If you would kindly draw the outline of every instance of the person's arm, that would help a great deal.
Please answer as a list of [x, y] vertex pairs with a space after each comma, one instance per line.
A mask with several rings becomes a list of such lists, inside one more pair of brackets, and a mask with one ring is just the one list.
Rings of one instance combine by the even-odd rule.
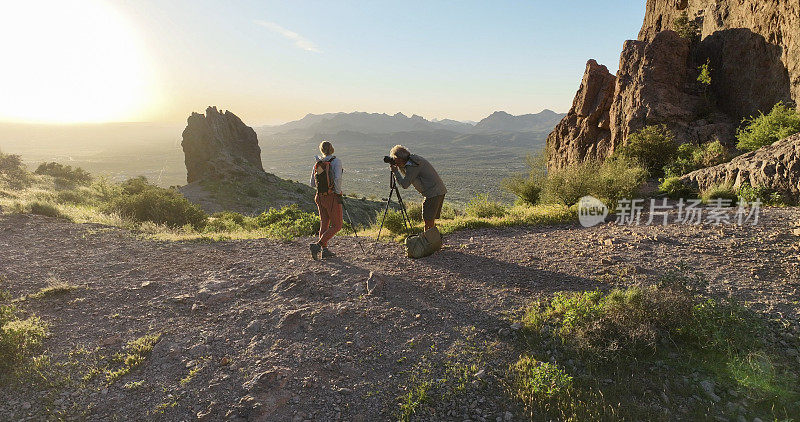
[[312, 168], [310, 182], [310, 186], [312, 187], [316, 187], [316, 181], [315, 172], [316, 166], [313, 166]]
[[343, 169], [342, 164], [340, 159], [337, 158], [331, 161], [331, 170], [333, 174], [334, 190], [337, 194], [342, 194], [342, 177]]
[[420, 170], [420, 166], [416, 165], [410, 166], [407, 165], [405, 168], [405, 175], [404, 177], [396, 166], [393, 170], [394, 174], [397, 181], [405, 190], [411, 185], [413, 181], [418, 175]]

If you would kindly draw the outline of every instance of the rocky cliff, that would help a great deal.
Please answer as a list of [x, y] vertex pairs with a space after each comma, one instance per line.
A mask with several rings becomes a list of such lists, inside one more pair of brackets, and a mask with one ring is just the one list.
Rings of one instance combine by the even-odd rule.
[[193, 112], [187, 120], [187, 126], [183, 132], [182, 146], [184, 151], [187, 171], [187, 182], [191, 183], [202, 180], [217, 180], [241, 176], [263, 175], [264, 171], [261, 160], [261, 151], [255, 131], [229, 110], [221, 114], [216, 107], [207, 107], [205, 115]]
[[[716, 139], [733, 146], [735, 130], [742, 118], [770, 109], [777, 101], [796, 101], [800, 95], [800, 3], [796, 0], [648, 0], [646, 16], [638, 40], [625, 41], [616, 77], [591, 59], [571, 109], [548, 138], [549, 168], [558, 168], [588, 158], [605, 158], [626, 141], [630, 133], [652, 124], [666, 124], [681, 142], [702, 143]], [[700, 38], [694, 41], [683, 38], [671, 30], [675, 22], [684, 12], [700, 27]], [[698, 67], [708, 61], [712, 70], [712, 83], [706, 87], [697, 82]]]

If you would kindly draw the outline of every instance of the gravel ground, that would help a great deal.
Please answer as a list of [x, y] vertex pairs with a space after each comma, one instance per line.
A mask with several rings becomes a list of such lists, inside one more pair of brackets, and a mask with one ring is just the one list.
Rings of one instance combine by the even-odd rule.
[[[326, 262], [311, 261], [307, 252], [308, 238], [289, 242], [266, 240], [206, 243], [168, 243], [142, 240], [124, 230], [29, 215], [0, 215], [0, 275], [14, 298], [45, 288], [49, 276], [81, 287], [63, 295], [20, 302], [19, 307], [49, 322], [51, 334], [44, 343], [53, 363], [65, 361], [70, 351], [82, 347], [108, 356], [122, 350], [126, 342], [146, 334], [162, 334], [147, 361], [108, 387], [98, 381], [54, 391], [25, 387], [13, 389], [1, 386], [0, 420], [39, 420], [50, 414], [89, 420], [339, 420], [372, 421], [396, 418], [399, 400], [420, 368], [446, 365], [451, 358], [473, 363], [465, 392], [438, 404], [433, 415], [417, 417], [435, 420], [522, 420], [520, 409], [498, 392], [487, 388], [486, 377], [496, 377], [515, 358], [513, 316], [534, 298], [562, 290], [606, 289], [619, 284], [653, 281], [670, 269], [683, 268], [705, 274], [710, 295], [736, 298], [753, 309], [797, 327], [800, 316], [800, 239], [795, 233], [800, 210], [791, 208], [764, 209], [759, 226], [624, 226], [606, 224], [590, 228], [573, 225], [461, 231], [447, 237], [443, 251], [418, 261], [406, 259], [400, 245], [364, 241], [365, 255], [352, 238], [336, 238], [331, 247], [339, 256]], [[368, 294], [365, 286], [378, 285]]]

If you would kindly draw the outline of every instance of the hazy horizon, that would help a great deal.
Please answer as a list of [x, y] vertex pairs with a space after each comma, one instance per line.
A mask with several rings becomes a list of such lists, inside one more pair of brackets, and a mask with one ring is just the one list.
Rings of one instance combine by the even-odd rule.
[[245, 0], [221, 3], [208, 0], [163, 2], [154, 1], [78, 0], [71, 2], [44, 0], [9, 4], [0, 18], [0, 39], [15, 40], [5, 45], [4, 57], [17, 65], [0, 67], [0, 121], [14, 123], [183, 122], [192, 111], [202, 112], [208, 104], [231, 110], [251, 126], [272, 125], [300, 119], [305, 115], [355, 110], [476, 121], [499, 109], [518, 116], [547, 108], [560, 112], [568, 110], [588, 58], [595, 58], [615, 72], [623, 41], [637, 37], [645, 2], [615, 1], [600, 3], [584, 0], [566, 3], [538, 2], [418, 2], [330, 3]]

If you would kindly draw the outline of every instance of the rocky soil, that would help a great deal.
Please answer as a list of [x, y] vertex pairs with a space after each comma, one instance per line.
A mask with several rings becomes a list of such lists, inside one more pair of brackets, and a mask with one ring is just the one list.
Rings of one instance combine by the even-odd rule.
[[606, 289], [618, 284], [654, 281], [667, 270], [682, 267], [705, 274], [710, 295], [734, 297], [754, 309], [797, 329], [800, 318], [800, 238], [795, 224], [800, 220], [800, 209], [778, 208], [765, 210], [758, 226], [620, 226], [612, 223], [590, 228], [573, 225], [461, 231], [446, 238], [443, 251], [417, 262], [405, 258], [399, 245], [362, 240], [368, 253], [362, 253], [354, 238], [337, 238], [332, 246], [338, 257], [324, 263], [308, 259], [306, 238], [288, 242], [261, 240], [209, 243], [164, 243], [139, 239], [130, 232], [96, 225], [79, 225], [42, 216], [0, 215], [0, 273], [14, 298], [30, 294], [44, 287], [49, 276], [81, 287], [63, 295], [20, 302], [19, 307], [48, 321], [51, 333], [44, 345], [53, 362], [66, 362], [70, 352], [82, 347], [97, 355], [111, 355], [122, 350], [126, 342], [147, 334], [162, 334], [147, 360], [111, 385], [70, 383], [57, 392], [28, 386], [12, 389], [1, 387], [0, 420], [40, 420], [48, 414], [87, 420], [142, 419], [167, 420], [340, 420], [371, 421], [396, 419], [399, 399], [422, 373], [444, 367], [464, 368], [464, 389], [433, 405], [433, 410], [416, 417], [433, 420], [523, 420], [522, 411], [497, 388], [490, 388], [520, 353], [513, 319], [530, 300], [562, 290]]

